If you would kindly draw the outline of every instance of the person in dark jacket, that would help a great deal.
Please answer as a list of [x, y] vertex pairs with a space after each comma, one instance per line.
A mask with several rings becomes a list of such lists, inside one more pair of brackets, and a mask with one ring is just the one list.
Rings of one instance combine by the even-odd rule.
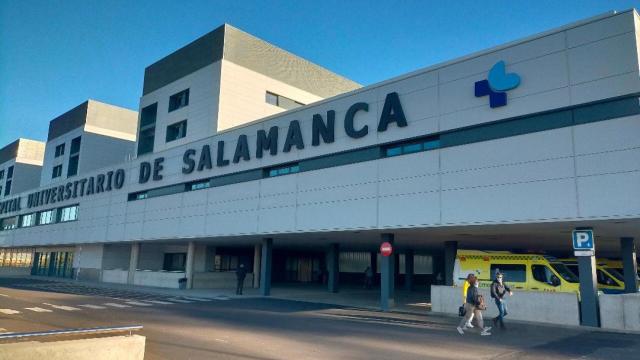
[[491, 296], [494, 300], [498, 309], [499, 315], [493, 319], [494, 328], [499, 325], [501, 330], [505, 330], [504, 318], [507, 314], [507, 308], [505, 298], [507, 294], [510, 296], [513, 294], [511, 290], [503, 281], [504, 277], [502, 273], [498, 272], [495, 279], [491, 285]]
[[243, 263], [240, 263], [236, 271], [237, 280], [237, 284], [236, 295], [242, 295], [244, 282], [247, 272], [245, 267]]
[[[485, 336], [491, 335], [490, 331], [492, 327], [484, 327], [482, 311], [487, 308], [483, 306], [484, 304], [478, 289], [479, 284], [478, 280], [475, 276], [470, 278], [470, 285], [467, 291], [467, 295], [466, 299], [465, 308], [469, 317], [471, 313], [481, 331], [480, 335]], [[462, 328], [458, 325], [457, 330], [462, 336], [466, 327]], [[461, 322], [461, 324], [466, 324], [467, 316], [465, 316]]]

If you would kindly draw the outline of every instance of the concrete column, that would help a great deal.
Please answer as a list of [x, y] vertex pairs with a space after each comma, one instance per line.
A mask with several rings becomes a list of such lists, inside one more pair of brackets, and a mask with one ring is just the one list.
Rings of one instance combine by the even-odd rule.
[[405, 253], [405, 290], [412, 291], [413, 287], [414, 264], [414, 250], [407, 250]]
[[[395, 271], [394, 273], [395, 266], [394, 262], [395, 258], [394, 254], [387, 256], [381, 256], [381, 308], [383, 311], [387, 311], [394, 306], [394, 293]], [[393, 245], [394, 239], [394, 234], [384, 233], [386, 234], [381, 234], [381, 243], [388, 242]]]
[[131, 249], [129, 265], [129, 269], [127, 283], [129, 284], [133, 284], [134, 282], [134, 278], [138, 263], [140, 248], [140, 244], [138, 243], [132, 243], [131, 245]]
[[598, 307], [597, 288], [596, 271], [595, 256], [578, 256], [579, 275], [580, 283], [580, 298], [581, 296], [580, 306], [582, 325], [595, 327], [599, 327]]
[[194, 260], [195, 252], [195, 242], [191, 241], [188, 244], [186, 259], [185, 268], [185, 276], [187, 279], [186, 289], [191, 289], [193, 286]]
[[262, 247], [261, 270], [260, 292], [262, 296], [269, 296], [271, 287], [272, 250], [273, 238], [264, 238], [262, 241]]
[[339, 282], [339, 244], [335, 243], [329, 245], [329, 249], [327, 255], [328, 287], [328, 291], [334, 293], [338, 292]]
[[621, 256], [623, 264], [623, 273], [625, 285], [625, 293], [638, 293], [638, 285], [636, 280], [637, 274], [636, 249], [633, 237], [624, 237], [620, 239], [621, 245]]
[[254, 251], [253, 272], [253, 287], [255, 288], [259, 288], [260, 286], [260, 273], [261, 265], [260, 267], [261, 259], [261, 244], [256, 244], [254, 247]]
[[444, 264], [444, 285], [452, 286], [454, 283], [453, 275], [454, 267], [457, 251], [458, 244], [457, 241], [447, 241], [443, 244], [445, 245]]

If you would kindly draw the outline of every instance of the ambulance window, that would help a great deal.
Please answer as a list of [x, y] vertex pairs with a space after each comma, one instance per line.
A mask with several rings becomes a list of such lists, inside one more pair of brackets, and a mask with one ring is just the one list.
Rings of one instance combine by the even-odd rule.
[[545, 283], [549, 285], [556, 286], [560, 285], [559, 280], [547, 266], [543, 265], [532, 265], [532, 274], [534, 279], [539, 282]]
[[492, 264], [490, 268], [492, 279], [494, 278], [496, 273], [499, 272], [503, 273], [505, 282], [526, 282], [526, 265], [508, 264]]
[[615, 282], [606, 274], [602, 271], [598, 269], [596, 272], [597, 280], [598, 284], [602, 285], [606, 285], [610, 286], [615, 285]]

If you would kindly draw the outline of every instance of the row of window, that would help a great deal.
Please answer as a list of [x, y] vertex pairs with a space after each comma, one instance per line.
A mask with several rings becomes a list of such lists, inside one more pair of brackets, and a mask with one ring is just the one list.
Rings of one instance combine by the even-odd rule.
[[[75, 138], [71, 140], [71, 145], [69, 161], [67, 172], [67, 177], [73, 176], [78, 173], [79, 157], [80, 148], [81, 142], [81, 136]], [[53, 167], [52, 172], [52, 179], [54, 179], [62, 176], [63, 169], [63, 165], [60, 164]], [[65, 142], [56, 146], [55, 151], [55, 158], [64, 155], [65, 147]]]
[[21, 267], [26, 268], [31, 267], [32, 259], [33, 249], [27, 248], [0, 248], [0, 267]]
[[19, 227], [21, 228], [30, 227], [38, 225], [46, 225], [55, 223], [59, 223], [77, 220], [78, 216], [78, 205], [74, 205], [52, 209], [27, 214], [0, 219], [0, 230], [11, 230]]
[[287, 110], [293, 109], [305, 105], [305, 104], [298, 102], [294, 100], [281, 95], [276, 94], [272, 92], [267, 91], [265, 95], [265, 99], [266, 103], [276, 106], [280, 107]]
[[[140, 123], [138, 139], [138, 147], [137, 152], [138, 156], [148, 153], [153, 152], [155, 136], [157, 113], [157, 102], [142, 108], [140, 114]], [[165, 141], [170, 142], [185, 137], [187, 132], [187, 121], [186, 119], [167, 126]], [[183, 107], [188, 106], [189, 102], [189, 88], [170, 96], [168, 112], [174, 111]]]
[[[7, 168], [6, 181], [4, 185], [4, 197], [9, 195], [11, 191], [12, 181], [14, 170], [14, 166], [12, 165]], [[4, 179], [5, 174], [5, 170], [3, 169], [4, 170], [0, 170], [0, 180]], [[2, 195], [3, 193], [3, 188], [0, 184], [0, 195]]]

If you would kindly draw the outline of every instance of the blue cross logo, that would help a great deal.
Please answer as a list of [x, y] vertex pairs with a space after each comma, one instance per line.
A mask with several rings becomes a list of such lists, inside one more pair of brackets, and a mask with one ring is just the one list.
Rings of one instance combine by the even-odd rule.
[[513, 89], [519, 86], [520, 82], [520, 76], [514, 73], [506, 73], [505, 65], [504, 61], [498, 61], [490, 70], [487, 79], [475, 82], [475, 96], [478, 97], [489, 96], [490, 107], [493, 108], [504, 106], [507, 104], [507, 98], [506, 91]]

